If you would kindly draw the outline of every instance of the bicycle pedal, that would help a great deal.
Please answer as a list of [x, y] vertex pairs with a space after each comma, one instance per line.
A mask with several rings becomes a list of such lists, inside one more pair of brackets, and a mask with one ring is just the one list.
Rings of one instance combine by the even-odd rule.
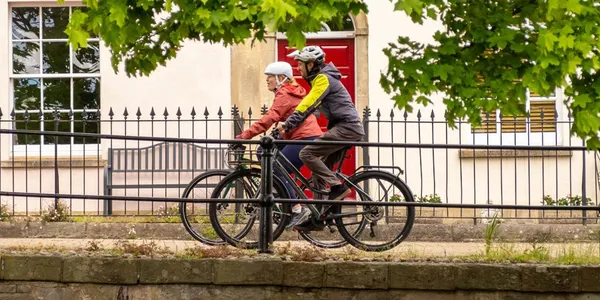
[[374, 222], [373, 221], [370, 225], [370, 234], [369, 234], [371, 238], [377, 237], [376, 236], [374, 229], [374, 228], [377, 224]]
[[330, 233], [334, 233], [337, 232], [337, 228], [333, 222], [333, 219], [332, 221], [331, 219], [326, 221], [326, 224], [329, 229]]

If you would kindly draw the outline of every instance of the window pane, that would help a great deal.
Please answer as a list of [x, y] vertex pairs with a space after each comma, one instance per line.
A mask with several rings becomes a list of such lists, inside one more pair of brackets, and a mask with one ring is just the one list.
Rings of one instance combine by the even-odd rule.
[[325, 31], [354, 31], [354, 25], [352, 20], [350, 16], [346, 16], [340, 20], [333, 20], [326, 23], [325, 27], [328, 27], [329, 30], [322, 30]]
[[501, 131], [504, 133], [522, 133], [526, 132], [526, 117], [524, 116], [516, 116], [504, 115], [501, 120]]
[[74, 78], [74, 109], [98, 109], [100, 104], [100, 78]]
[[71, 109], [70, 102], [70, 78], [50, 79], [46, 78], [43, 79], [44, 93], [44, 109], [48, 110], [52, 110], [56, 109], [61, 110], [67, 110]]
[[484, 112], [481, 113], [481, 125], [479, 126], [473, 126], [471, 130], [472, 133], [496, 133], [497, 120], [496, 119], [496, 113], [495, 111], [490, 113]]
[[[92, 112], [88, 112], [84, 115], [83, 113], [75, 113], [74, 118], [74, 132], [81, 133], [99, 133], [99, 124], [100, 120], [98, 120], [97, 115], [97, 110]], [[79, 137], [75, 137], [75, 144], [95, 144], [99, 143], [99, 139], [95, 137], [85, 137], [87, 138]]]
[[44, 39], [57, 39], [62, 38], [66, 39], [67, 35], [63, 32], [66, 30], [69, 19], [69, 7], [42, 7], [43, 24], [42, 33]]
[[15, 110], [23, 110], [27, 109], [32, 110], [39, 110], [41, 106], [41, 100], [40, 79], [14, 79], [14, 96]]
[[64, 42], [43, 42], [43, 71], [45, 74], [54, 73], [69, 73], [69, 46]]
[[13, 39], [38, 39], [39, 37], [40, 24], [39, 17], [39, 7], [19, 7], [17, 8], [12, 8], [12, 33]]
[[89, 42], [87, 48], [80, 48], [76, 51], [74, 55], [73, 68], [73, 73], [99, 73], [100, 67], [100, 61], [99, 42]]
[[[35, 130], [40, 131], [40, 123], [39, 114], [35, 113], [30, 113], [28, 120], [25, 120], [25, 115], [21, 113], [15, 115], [15, 128], [19, 130]], [[41, 135], [25, 134], [18, 134], [15, 140], [16, 145], [36, 144], [40, 144]]]
[[556, 110], [555, 106], [556, 102], [553, 100], [538, 101], [530, 101], [530, 128], [531, 132], [556, 132]]
[[13, 74], [40, 74], [40, 62], [39, 43], [35, 42], [13, 42]]
[[[56, 121], [53, 113], [44, 113], [44, 131], [56, 131], [58, 125], [58, 131], [63, 132], [71, 132], [71, 122], [67, 112], [58, 112], [58, 118]], [[57, 144], [70, 144], [71, 136], [62, 136], [46, 135], [44, 138], [44, 144], [55, 144], [55, 137], [58, 139]]]

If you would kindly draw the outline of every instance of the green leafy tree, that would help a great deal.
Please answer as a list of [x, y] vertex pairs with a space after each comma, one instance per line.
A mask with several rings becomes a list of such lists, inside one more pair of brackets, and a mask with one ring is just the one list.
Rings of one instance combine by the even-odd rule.
[[[491, 112], [499, 108], [505, 115], [525, 115], [526, 89], [543, 96], [548, 95], [558, 87], [565, 87], [566, 102], [575, 122], [571, 132], [586, 140], [589, 148], [599, 148], [598, 132], [600, 128], [600, 83], [596, 71], [600, 66], [598, 55], [600, 28], [600, 7], [596, 0], [391, 0], [396, 10], [405, 12], [416, 23], [422, 24], [426, 20], [438, 20], [445, 28], [436, 32], [432, 44], [422, 44], [403, 36], [383, 50], [389, 60], [388, 69], [381, 74], [380, 84], [400, 109], [412, 110], [414, 103], [426, 105], [432, 103], [431, 96], [440, 93], [447, 108], [446, 118], [453, 127], [458, 119], [466, 119], [473, 124], [480, 124], [482, 111]], [[247, 40], [263, 40], [266, 32], [286, 32], [291, 45], [302, 47], [306, 41], [302, 32], [319, 31], [322, 22], [334, 21], [341, 23], [343, 17], [350, 13], [368, 12], [366, 4], [356, 0], [250, 0], [246, 1], [222, 0], [127, 0], [83, 0], [88, 10], [74, 12], [66, 32], [74, 47], [85, 46], [89, 34], [99, 35], [111, 50], [113, 67], [116, 72], [119, 62], [125, 62], [125, 72], [129, 75], [148, 75], [159, 65], [163, 65], [177, 54], [184, 40], [196, 40], [227, 45], [242, 43]]]

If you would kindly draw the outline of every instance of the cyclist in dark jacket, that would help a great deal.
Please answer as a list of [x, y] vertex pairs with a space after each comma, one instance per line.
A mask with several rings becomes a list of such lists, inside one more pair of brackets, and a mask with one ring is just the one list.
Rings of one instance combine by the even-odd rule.
[[[311, 87], [310, 91], [298, 105], [296, 109], [278, 129], [288, 131], [293, 130], [318, 109], [328, 120], [328, 131], [316, 140], [345, 141], [360, 141], [365, 134], [358, 112], [352, 101], [351, 96], [341, 82], [341, 72], [331, 63], [325, 65], [325, 54], [319, 46], [309, 46], [299, 51], [295, 51], [288, 56], [298, 61], [298, 69]], [[308, 145], [300, 153], [300, 158], [312, 172], [313, 180], [316, 188], [323, 189], [326, 185], [330, 186], [328, 199], [333, 200], [344, 199], [350, 192], [349, 188], [336, 177], [326, 163], [328, 157], [347, 146], [341, 145]], [[310, 230], [311, 220], [306, 221], [293, 227], [297, 230]]]

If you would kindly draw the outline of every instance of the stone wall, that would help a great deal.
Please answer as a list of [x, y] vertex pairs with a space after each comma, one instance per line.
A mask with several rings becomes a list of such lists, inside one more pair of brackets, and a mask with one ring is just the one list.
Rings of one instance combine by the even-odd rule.
[[[51, 238], [104, 239], [123, 239], [128, 237], [128, 233], [134, 228], [137, 238], [146, 239], [188, 240], [192, 239], [181, 223], [82, 223], [75, 222], [53, 223], [31, 222], [0, 222], [0, 238]], [[558, 225], [542, 224], [509, 224], [501, 224], [497, 231], [496, 240], [502, 242], [599, 242], [600, 225], [594, 224], [585, 225], [565, 224]], [[484, 241], [485, 224], [470, 225], [466, 224], [415, 224], [406, 241], [423, 242], [479, 242]], [[378, 225], [380, 235], [397, 235], [397, 228], [390, 228], [386, 225]], [[285, 231], [278, 241], [293, 241], [298, 240], [298, 233]], [[325, 238], [330, 236], [326, 231], [321, 232], [315, 232], [315, 236]]]
[[331, 299], [499, 299], [600, 299], [600, 267], [586, 266], [555, 266], [522, 264], [500, 265], [465, 263], [458, 264], [430, 263], [340, 262], [297, 262], [266, 258], [233, 260], [225, 259], [143, 259], [104, 257], [3, 255], [0, 276], [0, 299], [105, 299], [109, 300], [158, 299]]

